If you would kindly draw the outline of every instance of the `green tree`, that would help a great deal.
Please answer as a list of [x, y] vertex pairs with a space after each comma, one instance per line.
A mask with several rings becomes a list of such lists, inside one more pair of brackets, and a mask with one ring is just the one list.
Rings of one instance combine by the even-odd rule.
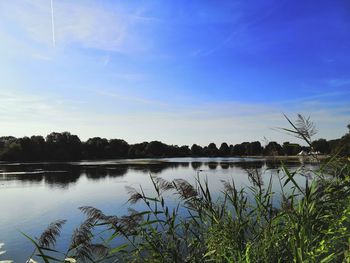
[[7, 161], [11, 161], [22, 160], [23, 152], [21, 145], [18, 141], [12, 141], [14, 142], [10, 142], [4, 150], [2, 154], [2, 159]]
[[[178, 156], [184, 157], [185, 156], [189, 156], [191, 155], [191, 151], [189, 147], [186, 145], [184, 145], [178, 148]], [[169, 155], [171, 154], [167, 155], [170, 157], [174, 155]]]
[[282, 146], [284, 154], [290, 156], [297, 155], [302, 149], [302, 148], [299, 144], [287, 142], [284, 142]]
[[149, 142], [145, 149], [145, 153], [147, 157], [163, 157], [165, 156], [168, 149], [167, 145], [159, 141], [153, 141]]
[[246, 148], [243, 142], [242, 144], [238, 144], [234, 145], [232, 149], [231, 150], [231, 155], [234, 156], [241, 156], [245, 155]]
[[108, 150], [109, 144], [107, 139], [98, 137], [92, 137], [94, 138], [89, 138], [85, 143], [83, 147], [84, 147], [84, 158], [91, 159], [95, 159], [108, 158]]
[[218, 155], [219, 151], [217, 148], [216, 144], [214, 143], [210, 143], [206, 149], [205, 154], [210, 157], [214, 157]]
[[319, 139], [312, 142], [312, 146], [315, 151], [318, 151], [323, 154], [329, 154], [331, 151], [330, 146], [327, 140], [323, 139]]
[[223, 142], [225, 143], [222, 143], [219, 149], [219, 152], [220, 156], [229, 156], [230, 154], [230, 149], [227, 143]]
[[198, 156], [196, 157], [203, 156], [203, 148], [200, 146], [196, 144], [193, 144], [191, 148], [191, 152], [193, 156]]
[[108, 143], [107, 149], [106, 149], [108, 153], [107, 153], [109, 158], [127, 158], [128, 156], [128, 152], [130, 147], [128, 143], [126, 141], [119, 139], [110, 139]]
[[264, 154], [267, 155], [275, 156], [279, 155], [283, 155], [283, 149], [281, 145], [274, 141], [270, 142], [269, 142], [264, 149]]
[[145, 150], [148, 144], [148, 142], [144, 142], [142, 143], [134, 144], [130, 146], [128, 153], [128, 156], [131, 158], [138, 158], [145, 157]]
[[258, 141], [253, 141], [255, 142], [251, 142], [249, 146], [249, 150], [248, 155], [253, 156], [259, 155], [261, 154], [263, 149], [260, 142]]
[[48, 158], [52, 160], [76, 160], [82, 157], [81, 153], [82, 147], [81, 141], [77, 135], [73, 135], [68, 132], [56, 133], [58, 132], [54, 132], [46, 136], [46, 143], [48, 151]]

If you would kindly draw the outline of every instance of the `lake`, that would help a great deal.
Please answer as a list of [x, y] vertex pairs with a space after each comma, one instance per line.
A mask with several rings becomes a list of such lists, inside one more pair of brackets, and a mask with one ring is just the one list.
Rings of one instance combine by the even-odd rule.
[[[257, 168], [262, 174], [262, 179], [266, 184], [272, 175], [274, 191], [279, 192], [278, 174], [280, 170], [280, 163], [262, 159], [242, 158], [171, 158], [169, 159], [152, 159], [89, 161], [58, 163], [0, 163], [0, 243], [5, 243], [0, 250], [6, 250], [6, 254], [0, 255], [0, 260], [11, 259], [15, 262], [24, 262], [30, 255], [33, 249], [31, 242], [21, 235], [20, 231], [32, 236], [39, 236], [49, 223], [58, 219], [66, 219], [67, 221], [58, 240], [58, 248], [64, 249], [70, 241], [71, 233], [85, 218], [77, 208], [86, 205], [97, 207], [107, 214], [122, 215], [126, 213], [129, 208], [127, 186], [138, 188], [141, 184], [145, 191], [151, 191], [152, 187], [150, 179], [150, 174], [159, 176], [167, 180], [182, 178], [194, 183], [197, 173], [200, 178], [207, 178], [212, 192], [218, 194], [222, 188], [222, 180], [233, 180], [238, 188], [252, 185], [245, 170], [249, 168]], [[285, 164], [293, 170], [298, 169], [302, 164], [296, 160]], [[305, 177], [300, 175], [296, 178], [301, 182], [305, 182]], [[313, 169], [314, 165], [306, 164], [305, 169]]]

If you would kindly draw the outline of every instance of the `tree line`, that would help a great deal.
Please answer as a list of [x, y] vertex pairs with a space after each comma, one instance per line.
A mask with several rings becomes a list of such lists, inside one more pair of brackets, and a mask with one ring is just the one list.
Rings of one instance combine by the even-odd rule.
[[[78, 136], [67, 132], [53, 132], [46, 136], [36, 136], [17, 138], [12, 136], [0, 137], [0, 160], [7, 161], [39, 161], [97, 159], [136, 158], [171, 157], [220, 157], [253, 156], [290, 155], [295, 155], [302, 151], [311, 151], [311, 147], [303, 146], [296, 143], [285, 142], [281, 145], [273, 141], [269, 142], [263, 147], [259, 141], [249, 142], [245, 142], [234, 145], [224, 142], [218, 147], [215, 143], [211, 143], [203, 147], [194, 143], [191, 147], [185, 145], [181, 146], [175, 145], [169, 145], [159, 141], [155, 141], [130, 144], [121, 139], [109, 139], [97, 137], [91, 138], [86, 141], [81, 141]], [[314, 141], [311, 146], [313, 151], [317, 151], [323, 154], [327, 154], [338, 152], [342, 155], [350, 156], [350, 132], [349, 132], [341, 138], [334, 140], [319, 139]], [[350, 131], [350, 125], [348, 125], [349, 131]]]

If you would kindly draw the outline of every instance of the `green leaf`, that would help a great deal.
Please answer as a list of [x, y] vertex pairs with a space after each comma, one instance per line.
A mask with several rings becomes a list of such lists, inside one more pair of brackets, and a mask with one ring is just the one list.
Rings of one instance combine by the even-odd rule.
[[335, 253], [331, 253], [331, 254], [321, 260], [320, 263], [324, 263], [333, 262], [337, 259], [334, 257]]
[[208, 252], [202, 257], [204, 258], [208, 257], [216, 253], [216, 250], [212, 250]]
[[20, 233], [30, 240], [35, 246], [39, 252], [42, 257], [43, 255], [43, 259], [45, 263], [50, 263], [47, 259], [45, 254], [43, 252], [41, 248], [36, 241], [29, 236], [24, 233], [20, 231]]
[[291, 181], [298, 190], [305, 195], [303, 191], [298, 184], [294, 179], [293, 177], [294, 177], [296, 173], [295, 172], [291, 173], [290, 172], [286, 166], [285, 166], [283, 162], [282, 163], [282, 168], [285, 173], [286, 174], [288, 178], [284, 184], [283, 187], [285, 186]]
[[115, 254], [121, 252], [130, 245], [126, 244], [123, 244], [123, 245], [117, 247], [110, 250], [109, 252], [110, 256], [111, 254]]

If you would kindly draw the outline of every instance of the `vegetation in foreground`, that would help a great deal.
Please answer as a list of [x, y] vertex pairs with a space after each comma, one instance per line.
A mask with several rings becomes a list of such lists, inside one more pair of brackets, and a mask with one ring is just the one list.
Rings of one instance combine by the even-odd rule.
[[[282, 163], [283, 172], [276, 178], [271, 178], [265, 185], [258, 170], [247, 170], [252, 186], [246, 189], [236, 189], [234, 182], [224, 182], [220, 200], [213, 199], [207, 183], [198, 176], [195, 186], [183, 180], [176, 180], [169, 182], [157, 177], [151, 177], [154, 187], [154, 195], [148, 195], [141, 189], [130, 189], [130, 204], [144, 202], [145, 211], [130, 210], [130, 214], [121, 217], [106, 215], [97, 208], [89, 207], [79, 208], [86, 216], [86, 220], [74, 231], [69, 249], [63, 253], [55, 250], [56, 239], [65, 221], [58, 221], [51, 224], [38, 239], [27, 236], [35, 246], [30, 260], [48, 262], [202, 262], [350, 262], [350, 163], [347, 158], [335, 155], [320, 165], [318, 170], [312, 171], [312, 180], [306, 176], [310, 171], [299, 170], [291, 172]], [[288, 131], [301, 138], [311, 145], [311, 132], [312, 126], [310, 122], [300, 122]], [[171, 193], [176, 194], [179, 201], [178, 206], [169, 205], [165, 199]], [[272, 191], [272, 181], [277, 179], [281, 186], [280, 197]], [[305, 185], [296, 183], [295, 174], [305, 174]], [[281, 200], [277, 205], [276, 200]]]

